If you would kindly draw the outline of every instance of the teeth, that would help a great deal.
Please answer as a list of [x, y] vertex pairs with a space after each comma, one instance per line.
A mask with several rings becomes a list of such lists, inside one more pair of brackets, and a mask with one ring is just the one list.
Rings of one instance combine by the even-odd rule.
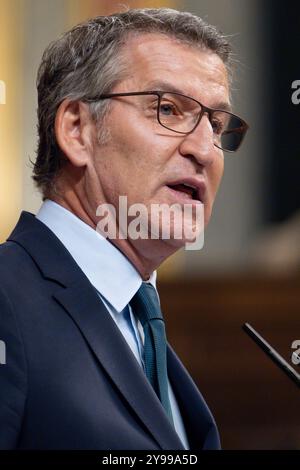
[[192, 185], [185, 183], [181, 183], [185, 186], [191, 188], [194, 190], [196, 189], [196, 187]]
[[193, 199], [198, 199], [198, 192], [196, 187], [192, 185], [186, 183], [182, 183], [183, 185], [184, 186], [185, 186], [192, 189], [193, 190], [193, 194], [192, 195]]

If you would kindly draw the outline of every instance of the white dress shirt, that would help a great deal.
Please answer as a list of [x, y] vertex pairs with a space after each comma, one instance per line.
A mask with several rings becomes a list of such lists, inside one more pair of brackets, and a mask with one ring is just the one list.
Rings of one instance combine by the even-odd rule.
[[[97, 290], [107, 309], [123, 335], [140, 366], [144, 369], [143, 352], [144, 335], [142, 326], [133, 314], [129, 303], [142, 284], [142, 279], [140, 275], [125, 255], [103, 236], [68, 210], [50, 200], [45, 200], [35, 217], [45, 224], [58, 238], [69, 252], [91, 283]], [[168, 382], [170, 400], [175, 428], [185, 448], [189, 449], [186, 433], [177, 402], [171, 386]], [[156, 289], [156, 270], [151, 275], [149, 281]]]

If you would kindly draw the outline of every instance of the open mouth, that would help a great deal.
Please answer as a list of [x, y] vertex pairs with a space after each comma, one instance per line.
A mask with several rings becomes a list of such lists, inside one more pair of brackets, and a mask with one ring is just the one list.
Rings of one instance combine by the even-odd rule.
[[188, 196], [187, 199], [197, 200], [200, 201], [197, 188], [191, 185], [184, 183], [179, 183], [181, 184], [167, 185], [171, 190], [178, 192], [182, 194], [186, 194]]

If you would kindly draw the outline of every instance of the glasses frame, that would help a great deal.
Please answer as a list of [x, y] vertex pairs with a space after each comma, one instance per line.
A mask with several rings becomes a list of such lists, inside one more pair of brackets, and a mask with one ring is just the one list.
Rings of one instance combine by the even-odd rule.
[[[118, 93], [102, 94], [93, 98], [86, 98], [82, 101], [93, 102], [118, 97], [151, 95], [155, 95], [158, 97], [157, 114], [157, 120], [159, 124], [163, 127], [176, 133], [187, 135], [193, 132], [196, 128], [200, 122], [204, 114], [207, 113], [211, 123], [211, 117], [214, 112], [222, 112], [234, 117], [240, 120], [243, 125], [239, 128], [226, 131], [221, 134], [229, 134], [233, 132], [237, 132], [242, 134], [239, 144], [235, 150], [229, 150], [225, 149], [218, 145], [214, 141], [214, 145], [218, 148], [226, 152], [235, 153], [239, 149], [248, 129], [249, 129], [249, 125], [243, 119], [227, 110], [207, 107], [197, 100], [196, 99], [178, 92], [157, 90], [149, 90], [151, 91], [130, 92]], [[164, 94], [171, 94], [181, 96], [192, 100], [200, 106], [201, 110], [198, 117], [197, 121], [192, 130], [187, 132], [178, 131], [168, 127], [160, 121], [160, 115], [159, 111], [162, 98]]]

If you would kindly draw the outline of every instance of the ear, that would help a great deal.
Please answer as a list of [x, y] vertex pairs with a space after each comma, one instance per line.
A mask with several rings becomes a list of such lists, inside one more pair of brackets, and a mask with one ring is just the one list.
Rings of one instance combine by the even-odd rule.
[[55, 121], [55, 132], [57, 143], [64, 154], [73, 166], [80, 167], [87, 165], [92, 155], [93, 143], [92, 137], [94, 128], [95, 127], [86, 104], [80, 101], [72, 101], [66, 98], [60, 105], [57, 111]]

